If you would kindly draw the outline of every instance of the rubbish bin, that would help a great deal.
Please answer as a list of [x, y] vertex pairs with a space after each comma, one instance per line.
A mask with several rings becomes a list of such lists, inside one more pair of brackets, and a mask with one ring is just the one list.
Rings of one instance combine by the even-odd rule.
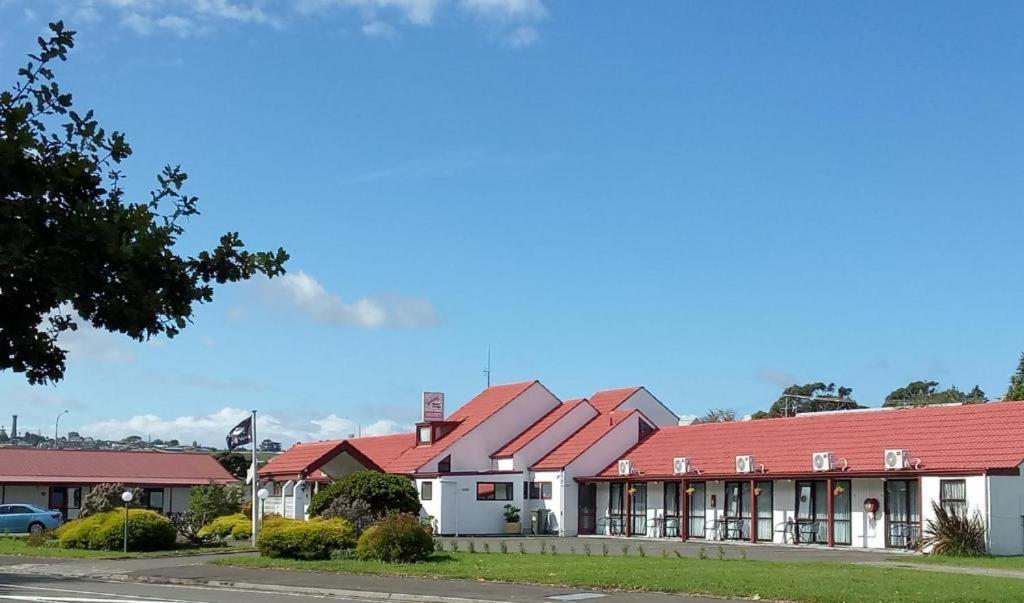
[[532, 534], [547, 534], [548, 518], [549, 510], [545, 509], [537, 509], [532, 516]]

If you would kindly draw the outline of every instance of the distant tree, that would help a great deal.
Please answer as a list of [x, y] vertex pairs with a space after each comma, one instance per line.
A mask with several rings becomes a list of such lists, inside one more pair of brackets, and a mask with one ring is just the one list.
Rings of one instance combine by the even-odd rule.
[[1024, 400], [1024, 353], [1022, 353], [1019, 361], [1017, 371], [1010, 377], [1010, 385], [1003, 399], [1017, 401]]
[[261, 441], [258, 447], [259, 451], [266, 452], [281, 452], [283, 446], [278, 442], [269, 439], [265, 439]]
[[181, 192], [188, 175], [178, 167], [166, 166], [157, 177], [157, 188], [143, 202], [127, 202], [119, 165], [133, 153], [122, 132], [106, 132], [90, 112], [73, 111], [72, 95], [61, 90], [54, 78], [54, 62], [66, 60], [76, 36], [59, 22], [50, 24], [51, 38], [38, 38], [39, 51], [18, 71], [18, 79], [9, 91], [0, 92], [0, 369], [23, 373], [30, 384], [52, 383], [63, 379], [68, 351], [58, 345], [61, 334], [78, 329], [78, 319], [96, 328], [121, 333], [140, 341], [161, 335], [174, 337], [191, 322], [195, 304], [212, 302], [214, 284], [246, 280], [259, 273], [272, 277], [285, 273], [286, 251], [250, 253], [235, 231], [222, 235], [216, 248], [190, 256], [180, 255], [174, 250], [190, 218], [198, 215], [197, 198]]
[[736, 413], [735, 409], [723, 408], [711, 409], [704, 415], [694, 420], [694, 424], [713, 423], [731, 422], [736, 420]]
[[834, 383], [815, 382], [802, 385], [794, 385], [787, 387], [767, 412], [760, 411], [752, 415], [752, 419], [758, 419], [789, 416], [814, 412], [859, 409], [864, 407], [852, 399], [853, 388], [842, 386], [837, 387]]
[[986, 394], [976, 385], [968, 392], [964, 392], [953, 386], [945, 390], [938, 390], [939, 383], [935, 381], [912, 381], [908, 385], [896, 389], [886, 396], [883, 406], [888, 407], [911, 406], [919, 406], [937, 404], [960, 403], [980, 403], [986, 400]]
[[240, 453], [236, 452], [220, 452], [213, 455], [220, 464], [230, 473], [238, 479], [243, 480], [247, 477], [247, 473], [251, 466], [251, 459]]
[[5, 442], [9, 441], [9, 437], [6, 430], [4, 428], [0, 427], [0, 442]]

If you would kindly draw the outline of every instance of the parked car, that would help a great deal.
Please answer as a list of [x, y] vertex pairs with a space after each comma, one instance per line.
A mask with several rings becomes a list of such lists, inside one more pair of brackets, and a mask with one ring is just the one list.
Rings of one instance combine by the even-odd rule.
[[46, 529], [55, 529], [60, 526], [63, 517], [59, 511], [50, 510], [28, 504], [6, 504], [0, 506], [0, 533], [36, 533]]

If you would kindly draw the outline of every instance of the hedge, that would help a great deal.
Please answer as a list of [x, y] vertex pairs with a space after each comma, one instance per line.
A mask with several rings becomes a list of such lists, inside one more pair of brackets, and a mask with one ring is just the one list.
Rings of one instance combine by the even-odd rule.
[[294, 519], [273, 518], [264, 521], [257, 540], [257, 547], [262, 555], [269, 557], [276, 557], [296, 559], [329, 559], [332, 551], [352, 548], [355, 544], [355, 529], [348, 521], [340, 518], [330, 519], [313, 518], [307, 521]]
[[248, 539], [251, 535], [251, 519], [242, 514], [233, 514], [219, 517], [216, 518], [201, 529], [199, 535], [205, 537], [214, 537], [223, 539], [230, 536], [239, 540]]
[[377, 560], [392, 563], [410, 563], [424, 560], [430, 556], [434, 550], [434, 542], [431, 533], [419, 518], [410, 514], [400, 513], [391, 513], [363, 532], [358, 541], [356, 552], [357, 557], [364, 560]]
[[[55, 532], [63, 548], [71, 548], [95, 550], [122, 550], [124, 542], [124, 512], [119, 510], [95, 514], [66, 523]], [[130, 509], [128, 525], [128, 549], [134, 551], [151, 551], [173, 549], [176, 539], [176, 531], [170, 519], [150, 510], [138, 509]]]

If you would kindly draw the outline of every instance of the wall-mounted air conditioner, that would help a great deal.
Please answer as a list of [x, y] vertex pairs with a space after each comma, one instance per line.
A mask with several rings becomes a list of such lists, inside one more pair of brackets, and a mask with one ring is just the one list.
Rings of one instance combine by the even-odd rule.
[[904, 449], [886, 449], [884, 455], [884, 465], [886, 470], [899, 470], [907, 468], [909, 465], [909, 458], [908, 451]]
[[832, 452], [816, 452], [812, 454], [812, 471], [830, 471], [834, 469], [834, 457]]
[[618, 474], [621, 476], [631, 475], [633, 471], [631, 460], [624, 459], [618, 461]]
[[680, 475], [688, 473], [690, 469], [690, 465], [688, 457], [677, 457], [673, 459], [673, 474]]
[[755, 469], [755, 461], [753, 456], [749, 455], [735, 456], [735, 465], [737, 473], [752, 473]]

